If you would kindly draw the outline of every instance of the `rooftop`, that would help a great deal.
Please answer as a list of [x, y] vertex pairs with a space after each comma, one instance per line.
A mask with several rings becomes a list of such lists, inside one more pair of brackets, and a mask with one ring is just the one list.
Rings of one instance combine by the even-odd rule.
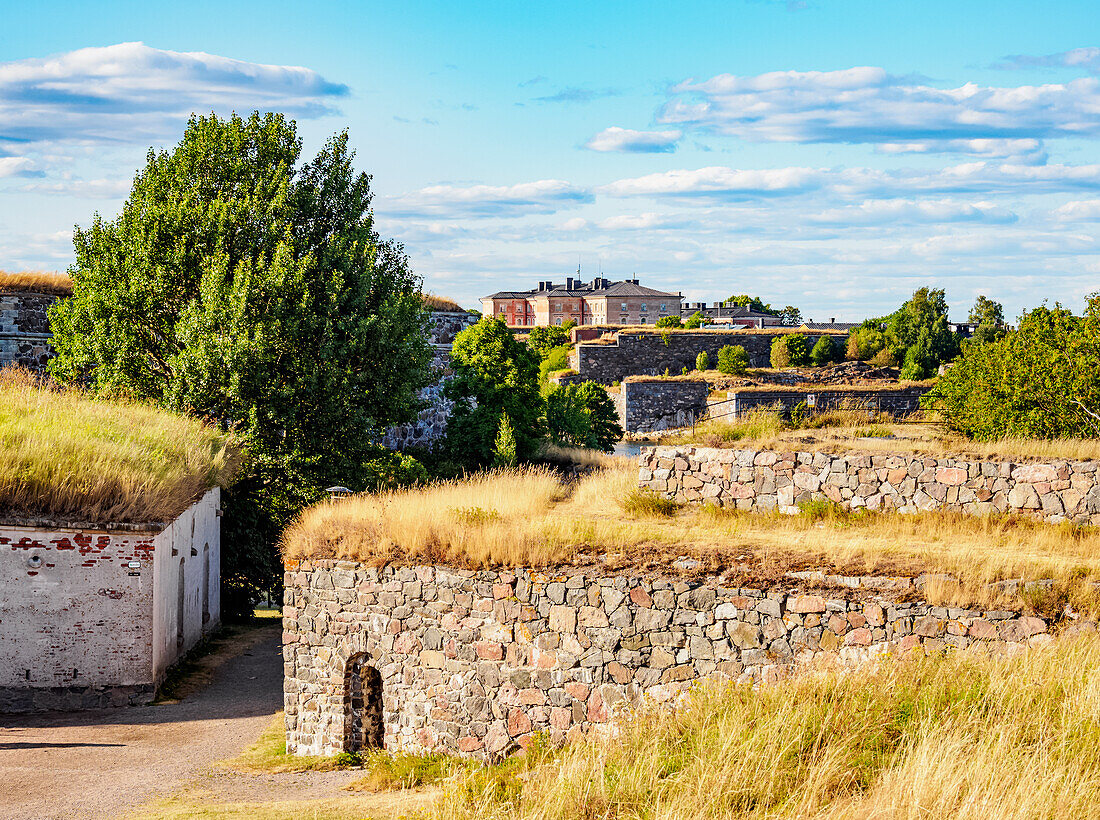
[[647, 296], [680, 299], [680, 294], [666, 292], [640, 285], [637, 279], [624, 280], [616, 282], [600, 278], [587, 282], [569, 277], [564, 284], [556, 284], [551, 281], [540, 282], [537, 288], [524, 291], [501, 291], [483, 298], [490, 299], [501, 299], [591, 297]]

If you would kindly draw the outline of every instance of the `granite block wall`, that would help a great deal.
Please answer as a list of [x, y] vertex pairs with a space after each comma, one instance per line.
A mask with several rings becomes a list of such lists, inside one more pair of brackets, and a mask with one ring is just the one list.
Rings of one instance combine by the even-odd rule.
[[622, 383], [620, 391], [614, 398], [624, 432], [631, 433], [649, 432], [688, 427], [705, 414], [710, 390], [706, 381], [702, 379], [661, 379], [657, 380], [627, 380]]
[[49, 329], [47, 310], [59, 297], [47, 294], [20, 292], [16, 293], [0, 293], [0, 367], [8, 365], [19, 365], [37, 372], [44, 372], [46, 364], [53, 355], [53, 351], [49, 343], [51, 336]]
[[906, 513], [946, 508], [971, 514], [1016, 513], [1055, 522], [1066, 520], [1100, 525], [1100, 474], [1097, 461], [1054, 461], [1047, 463], [1024, 463], [956, 457], [934, 457], [896, 453], [847, 453], [840, 455], [817, 452], [718, 449], [686, 446], [645, 448], [640, 456], [639, 485], [683, 502], [704, 501], [745, 509], [794, 511], [801, 502], [826, 499], [847, 508], [892, 509]]
[[493, 760], [522, 748], [540, 731], [556, 743], [574, 739], [645, 699], [667, 704], [700, 679], [770, 683], [804, 665], [827, 660], [853, 665], [881, 653], [922, 649], [933, 652], [980, 643], [997, 652], [1042, 645], [1052, 639], [1047, 621], [1013, 612], [936, 607], [912, 598], [922, 589], [923, 579], [835, 577], [805, 573], [776, 588], [726, 587], [722, 577], [681, 578], [567, 569], [474, 572], [439, 566], [374, 567], [354, 562], [320, 560], [289, 563], [285, 578], [284, 639], [286, 744], [290, 753], [327, 755], [381, 745], [390, 750], [436, 751]]

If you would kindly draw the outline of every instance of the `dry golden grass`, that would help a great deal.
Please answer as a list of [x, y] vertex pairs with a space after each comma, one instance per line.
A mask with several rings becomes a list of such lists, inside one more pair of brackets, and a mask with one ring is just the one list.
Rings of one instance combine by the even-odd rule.
[[0, 292], [38, 292], [64, 296], [72, 295], [72, 282], [68, 274], [53, 272], [37, 271], [8, 272], [0, 270]]
[[438, 820], [644, 818], [651, 820], [778, 820], [786, 818], [880, 818], [884, 820], [1035, 820], [1100, 817], [1100, 638], [1091, 635], [1011, 658], [990, 657], [977, 649], [933, 658], [893, 658], [854, 672], [832, 671], [800, 676], [773, 686], [698, 686], [677, 710], [650, 708], [620, 718], [614, 731], [593, 735], [522, 770], [495, 767], [458, 772], [431, 815]]
[[[671, 561], [682, 554], [701, 560], [705, 571], [725, 572], [740, 585], [776, 582], [790, 569], [818, 569], [848, 575], [870, 574], [916, 576], [923, 572], [947, 573], [960, 580], [931, 583], [923, 594], [935, 603], [1017, 608], [1022, 606], [1048, 614], [1059, 614], [1066, 604], [1087, 614], [1100, 611], [1093, 583], [1100, 582], [1100, 529], [1064, 523], [1055, 525], [1013, 517], [976, 517], [948, 511], [905, 516], [889, 512], [847, 513], [826, 504], [795, 514], [737, 512], [712, 506], [687, 505], [659, 511], [630, 501], [637, 492], [637, 468], [622, 466], [596, 472], [576, 483], [570, 494], [551, 474], [539, 471], [488, 474], [469, 481], [381, 495], [367, 495], [311, 508], [284, 534], [284, 554], [291, 559], [326, 557], [375, 562], [441, 561], [472, 567], [563, 565], [580, 560], [600, 560], [609, 568], [667, 569]], [[1056, 581], [1055, 589], [1036, 594], [990, 584], [1009, 579]]]
[[195, 420], [145, 405], [98, 401], [77, 392], [43, 389], [27, 371], [10, 368], [0, 371], [0, 513], [7, 518], [40, 518], [87, 522], [160, 522], [171, 520], [212, 486], [227, 486], [239, 464], [239, 452], [227, 437]]
[[430, 292], [423, 294], [423, 300], [425, 305], [429, 310], [442, 311], [465, 312], [465, 310], [456, 302], [451, 299]]

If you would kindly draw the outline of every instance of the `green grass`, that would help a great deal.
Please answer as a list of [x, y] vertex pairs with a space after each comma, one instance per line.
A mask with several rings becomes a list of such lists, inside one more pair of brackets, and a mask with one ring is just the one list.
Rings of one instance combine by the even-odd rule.
[[681, 505], [650, 490], [642, 489], [634, 489], [623, 498], [622, 505], [624, 512], [633, 517], [671, 517], [679, 510]]
[[10, 368], [0, 371], [0, 510], [4, 516], [90, 522], [160, 523], [172, 520], [211, 487], [228, 485], [239, 463], [239, 451], [227, 437], [196, 420], [143, 404], [100, 401], [78, 392], [43, 389], [28, 372]]

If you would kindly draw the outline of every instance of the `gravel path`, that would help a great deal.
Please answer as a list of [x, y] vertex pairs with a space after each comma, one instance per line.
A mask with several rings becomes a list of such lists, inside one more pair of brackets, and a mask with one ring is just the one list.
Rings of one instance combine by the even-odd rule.
[[282, 706], [282, 664], [279, 629], [266, 626], [234, 643], [227, 653], [240, 652], [213, 670], [213, 683], [176, 703], [123, 709], [27, 716], [0, 715], [0, 818], [7, 820], [92, 820], [116, 817], [138, 803], [180, 787], [185, 781], [207, 771], [212, 762], [234, 757], [255, 740]]

